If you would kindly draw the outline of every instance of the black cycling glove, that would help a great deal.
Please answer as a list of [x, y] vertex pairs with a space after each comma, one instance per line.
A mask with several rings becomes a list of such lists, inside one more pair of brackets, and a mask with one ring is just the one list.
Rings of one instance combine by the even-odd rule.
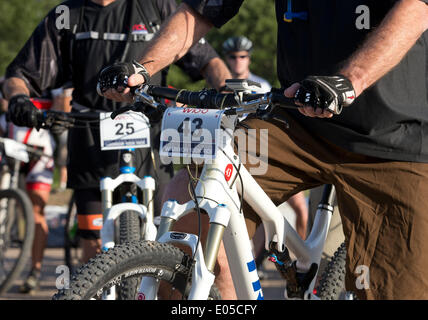
[[150, 76], [144, 66], [135, 61], [131, 63], [127, 62], [116, 63], [110, 66], [104, 68], [100, 73], [98, 79], [97, 87], [97, 91], [99, 95], [103, 95], [104, 92], [109, 89], [117, 89], [121, 87], [125, 88], [128, 87], [128, 79], [130, 75], [137, 74], [141, 74], [144, 78], [146, 84], [150, 81]]
[[319, 108], [329, 111], [334, 114], [341, 114], [342, 108], [348, 106], [355, 100], [356, 96], [352, 83], [344, 76], [339, 75], [337, 76], [309, 76], [301, 82], [301, 86], [295, 94], [295, 101], [307, 106], [313, 107], [314, 109]]
[[24, 126], [33, 128], [34, 127], [38, 128], [38, 116], [41, 112], [34, 105], [31, 101], [29, 96], [22, 94], [18, 95], [14, 95], [9, 101], [7, 116], [8, 121], [12, 121], [15, 125], [20, 126]]

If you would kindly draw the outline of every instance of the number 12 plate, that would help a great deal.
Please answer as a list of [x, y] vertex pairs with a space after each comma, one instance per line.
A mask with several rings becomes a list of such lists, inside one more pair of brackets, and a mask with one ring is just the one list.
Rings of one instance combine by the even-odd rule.
[[114, 120], [110, 118], [111, 113], [100, 113], [100, 132], [101, 150], [113, 150], [133, 148], [150, 148], [150, 126], [148, 118], [143, 114], [131, 111], [118, 115]]

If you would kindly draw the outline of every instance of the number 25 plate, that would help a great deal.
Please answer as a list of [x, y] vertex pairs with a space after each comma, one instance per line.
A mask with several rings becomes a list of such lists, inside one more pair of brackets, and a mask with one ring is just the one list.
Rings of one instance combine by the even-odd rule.
[[111, 113], [100, 113], [100, 132], [101, 150], [110, 150], [134, 148], [150, 148], [150, 130], [148, 118], [143, 114], [131, 111], [118, 115], [114, 120], [110, 118]]

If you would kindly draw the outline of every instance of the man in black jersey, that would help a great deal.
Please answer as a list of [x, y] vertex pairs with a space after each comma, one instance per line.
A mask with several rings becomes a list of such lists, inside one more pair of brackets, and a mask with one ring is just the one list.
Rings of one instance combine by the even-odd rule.
[[[267, 174], [254, 177], [271, 198], [278, 203], [299, 191], [326, 183], [335, 185], [347, 248], [346, 286], [362, 299], [428, 299], [428, 247], [426, 239], [428, 232], [428, 216], [426, 212], [426, 195], [428, 191], [428, 131], [427, 70], [426, 66], [428, 51], [428, 0], [350, 0], [342, 1], [320, 0], [276, 0], [275, 4], [278, 28], [278, 76], [286, 96], [294, 98], [300, 109], [287, 111], [275, 110], [289, 121], [289, 129], [279, 122], [247, 119], [247, 127], [269, 129], [269, 166]], [[220, 27], [237, 14], [243, 0], [184, 0], [175, 14], [162, 28], [157, 37], [143, 53], [140, 62], [146, 62], [145, 70], [149, 76], [181, 55], [196, 41], [213, 27]], [[251, 236], [260, 220], [249, 208], [243, 208]], [[120, 102], [129, 98], [129, 91], [119, 92], [110, 89], [105, 95]], [[136, 74], [129, 78], [128, 85], [134, 86], [144, 82], [143, 76]], [[304, 273], [309, 269], [310, 265], [299, 265], [298, 271]], [[189, 229], [193, 220], [191, 216], [182, 227]], [[362, 14], [366, 15], [362, 24]], [[225, 267], [225, 261], [219, 261]]]
[[[60, 18], [54, 9], [44, 18], [20, 52], [7, 69], [4, 91], [8, 100], [11, 119], [19, 125], [32, 125], [19, 117], [17, 110], [26, 109], [31, 113], [34, 109], [28, 97], [30, 95], [39, 95], [46, 89], [59, 87], [68, 82], [73, 88], [73, 111], [95, 110], [102, 111], [112, 111], [124, 105], [99, 96], [96, 91], [97, 75], [102, 68], [110, 64], [138, 59], [140, 53], [158, 30], [161, 24], [176, 8], [175, 0], [70, 0], [63, 3], [70, 11], [70, 28], [58, 27], [57, 19]], [[85, 129], [73, 129], [69, 131], [68, 152], [68, 187], [74, 189], [78, 214], [79, 232], [82, 240], [84, 263], [100, 249], [99, 232], [102, 225], [98, 223], [102, 217], [99, 186], [102, 176], [118, 176], [118, 151], [100, 151], [99, 130], [96, 126]], [[231, 77], [228, 69], [209, 44], [202, 40], [195, 44], [186, 56], [176, 63], [196, 80], [204, 76], [211, 86], [218, 89], [225, 85], [224, 80]], [[151, 134], [157, 168], [153, 168], [153, 163], [148, 149], [137, 149], [140, 169], [136, 174], [141, 176], [150, 175], [158, 177], [156, 210], [160, 211], [159, 204], [163, 187], [173, 175], [173, 167], [162, 165], [158, 157], [158, 149], [160, 129], [159, 125], [154, 125], [151, 130]], [[166, 84], [166, 68], [152, 77], [152, 84]]]

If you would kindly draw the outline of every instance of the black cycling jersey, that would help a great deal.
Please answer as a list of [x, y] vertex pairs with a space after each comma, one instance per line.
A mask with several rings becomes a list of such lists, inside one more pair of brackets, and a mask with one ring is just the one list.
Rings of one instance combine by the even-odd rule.
[[[74, 41], [74, 48], [71, 48], [73, 33], [74, 23], [70, 24], [70, 29], [57, 29], [56, 21], [59, 17], [54, 8], [38, 26], [23, 48], [8, 67], [6, 77], [18, 77], [25, 80], [32, 94], [39, 95], [46, 89], [60, 87], [70, 80], [74, 88], [72, 100], [86, 106], [104, 110], [113, 110], [117, 108], [117, 103], [97, 95], [96, 90], [97, 76], [102, 68], [120, 60], [129, 61], [138, 59], [147, 41], [132, 41], [125, 57], [122, 57], [127, 41], [109, 40], [101, 40], [104, 34], [127, 34], [131, 25], [131, 35], [152, 34], [157, 28], [150, 28], [145, 21], [147, 20], [142, 11], [147, 1], [153, 1], [155, 9], [159, 12], [159, 21], [153, 21], [158, 25], [176, 10], [176, 4], [174, 0], [138, 0], [141, 5], [137, 7], [137, 12], [133, 22], [129, 22], [129, 15], [128, 8], [131, 0], [116, 0], [109, 5], [104, 7], [91, 1], [87, 0], [81, 25], [75, 20], [79, 20], [80, 8], [85, 0], [71, 0], [62, 3], [70, 8], [73, 22], [77, 22], [77, 29], [78, 38], [84, 38], [85, 33], [98, 33], [100, 38], [96, 40], [90, 38]], [[187, 55], [175, 63], [196, 80], [201, 79], [200, 71], [212, 58], [217, 56], [216, 52], [207, 42], [196, 44]], [[161, 80], [160, 75], [153, 75], [153, 83], [159, 84]]]
[[[428, 83], [428, 75], [426, 65], [428, 58], [428, 32], [425, 32], [398, 65], [375, 84], [360, 95], [352, 105], [344, 109], [341, 114], [330, 119], [323, 119], [306, 117], [296, 111], [291, 111], [301, 123], [315, 134], [325, 137], [329, 141], [350, 151], [376, 157], [395, 160], [428, 162]], [[345, 0], [292, 0], [292, 11], [299, 15], [290, 21], [288, 11], [288, 0], [276, 0], [276, 13], [278, 26], [277, 73], [282, 86], [287, 87], [295, 82], [299, 82], [309, 75], [335, 75], [345, 61], [362, 43], [370, 31], [377, 27], [387, 13], [398, 0]], [[238, 10], [243, 0], [225, 0], [221, 1], [201, 0], [183, 0], [218, 27], [227, 22]], [[363, 12], [356, 9], [364, 5], [369, 15], [369, 29], [359, 26], [357, 20]], [[428, 0], [421, 0], [427, 4]]]
[[[60, 87], [70, 82], [73, 89], [73, 103], [85, 106], [91, 109], [112, 111], [123, 105], [98, 95], [96, 89], [98, 75], [102, 68], [118, 61], [127, 61], [138, 60], [144, 48], [165, 19], [175, 11], [176, 5], [175, 0], [116, 0], [107, 6], [101, 6], [89, 0], [72, 0], [61, 3], [70, 9], [70, 29], [57, 29], [57, 21], [62, 11], [57, 14], [55, 8], [43, 19], [18, 55], [8, 67], [6, 77], [18, 77], [24, 80], [33, 95], [40, 95], [45, 89]], [[68, 155], [68, 186], [72, 188], [98, 188], [100, 178], [104, 176], [116, 176], [118, 172], [118, 151], [100, 151], [99, 128], [70, 129]], [[199, 71], [213, 58], [218, 55], [209, 44], [201, 41], [193, 47], [186, 56], [176, 63], [180, 67], [195, 80], [202, 78]], [[139, 173], [155, 175], [149, 149], [138, 150], [138, 155], [143, 159]], [[162, 166], [157, 155], [158, 176], [170, 177], [172, 173], [172, 166]], [[160, 128], [154, 125], [151, 132], [152, 145], [158, 146]], [[152, 76], [152, 83], [160, 84], [165, 82], [165, 71]]]

